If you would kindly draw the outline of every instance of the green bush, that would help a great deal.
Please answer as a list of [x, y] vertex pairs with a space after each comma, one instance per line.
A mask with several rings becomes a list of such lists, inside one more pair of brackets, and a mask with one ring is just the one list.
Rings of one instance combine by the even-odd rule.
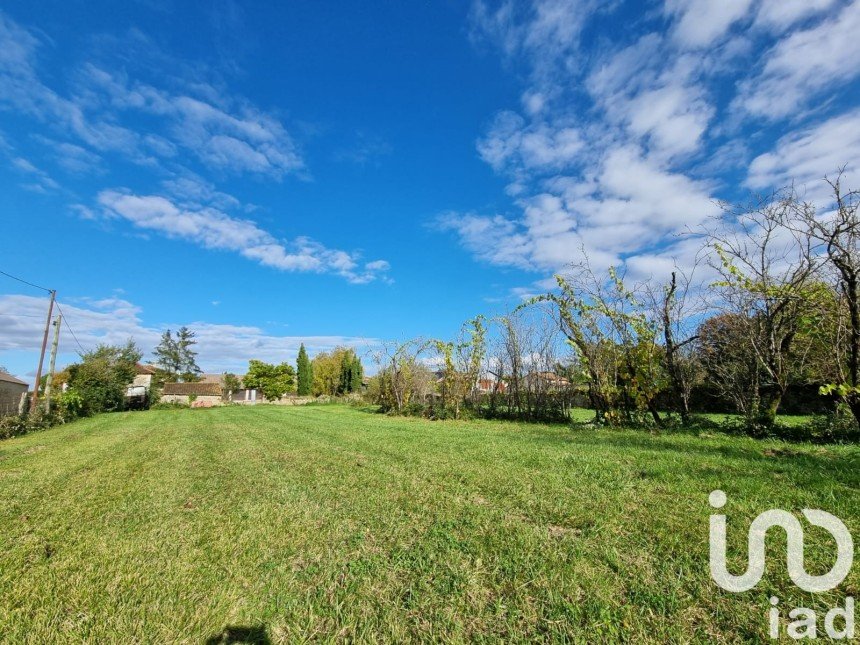
[[69, 422], [84, 415], [85, 407], [85, 403], [83, 398], [78, 392], [73, 389], [68, 390], [60, 393], [55, 399], [55, 407], [56, 415], [61, 418], [63, 422]]
[[160, 402], [152, 404], [149, 408], [151, 410], [156, 410], [187, 409], [191, 407], [188, 404], [176, 402]]
[[55, 412], [46, 413], [40, 408], [31, 413], [25, 413], [21, 415], [9, 416], [0, 418], [0, 439], [4, 439], [22, 435], [35, 431], [42, 430], [63, 422], [62, 418], [58, 416]]

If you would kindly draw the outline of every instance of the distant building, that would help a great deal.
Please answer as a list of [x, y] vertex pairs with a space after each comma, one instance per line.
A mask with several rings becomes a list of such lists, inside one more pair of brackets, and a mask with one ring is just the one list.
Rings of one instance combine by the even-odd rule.
[[18, 413], [22, 395], [28, 391], [29, 387], [27, 383], [4, 372], [0, 372], [0, 416], [13, 415]]
[[568, 379], [553, 372], [543, 371], [545, 372], [534, 372], [526, 375], [525, 380], [528, 386], [532, 388], [553, 391], [564, 390], [570, 388], [571, 384]]
[[506, 382], [495, 379], [482, 378], [477, 381], [476, 388], [477, 391], [484, 394], [495, 393], [504, 393], [506, 390]]
[[192, 383], [165, 383], [162, 390], [161, 402], [189, 404], [193, 407], [209, 407], [222, 404], [222, 392], [221, 385], [217, 383], [194, 382]]
[[158, 368], [152, 365], [138, 363], [135, 367], [136, 373], [132, 383], [127, 386], [126, 391], [126, 397], [145, 397], [152, 385], [152, 380]]

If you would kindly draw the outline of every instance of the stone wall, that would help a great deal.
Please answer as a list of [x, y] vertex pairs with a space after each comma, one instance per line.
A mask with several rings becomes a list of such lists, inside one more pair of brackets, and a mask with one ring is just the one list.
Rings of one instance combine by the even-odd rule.
[[17, 414], [21, 396], [24, 393], [28, 390], [28, 386], [24, 384], [13, 383], [6, 381], [0, 381], [0, 416]]

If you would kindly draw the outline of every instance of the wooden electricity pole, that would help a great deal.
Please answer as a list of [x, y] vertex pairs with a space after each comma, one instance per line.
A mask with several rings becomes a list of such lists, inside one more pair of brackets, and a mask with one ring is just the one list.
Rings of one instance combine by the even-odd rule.
[[62, 314], [59, 314], [53, 323], [55, 327], [49, 363], [49, 368], [45, 390], [45, 408], [46, 412], [50, 412], [51, 400], [51, 392], [55, 369], [55, 365], [58, 348], [59, 339], [62, 320]]
[[37, 369], [33, 395], [31, 400], [30, 411], [33, 412], [36, 410], [43, 364], [48, 338], [49, 331], [51, 323], [52, 315], [56, 294], [56, 290], [51, 290], [49, 307], [41, 349], [40, 357]]

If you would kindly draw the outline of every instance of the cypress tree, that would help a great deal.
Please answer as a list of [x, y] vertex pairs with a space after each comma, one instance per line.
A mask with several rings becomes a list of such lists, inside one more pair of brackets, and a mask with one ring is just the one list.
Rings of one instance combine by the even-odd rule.
[[357, 355], [353, 355], [353, 359], [351, 371], [351, 377], [350, 390], [353, 392], [360, 392], [362, 387], [363, 373], [362, 363]]
[[297, 360], [297, 394], [300, 396], [307, 396], [311, 394], [313, 381], [312, 366], [308, 358], [304, 345], [301, 344]]

